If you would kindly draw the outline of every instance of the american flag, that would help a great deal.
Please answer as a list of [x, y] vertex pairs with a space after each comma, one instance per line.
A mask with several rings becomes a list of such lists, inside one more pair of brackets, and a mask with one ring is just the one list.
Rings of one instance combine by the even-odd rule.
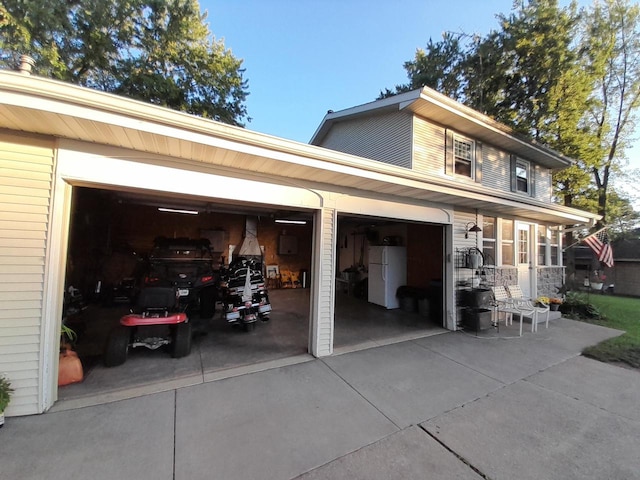
[[583, 240], [595, 253], [599, 261], [608, 267], [612, 267], [614, 263], [612, 249], [605, 229], [604, 229], [587, 237]]

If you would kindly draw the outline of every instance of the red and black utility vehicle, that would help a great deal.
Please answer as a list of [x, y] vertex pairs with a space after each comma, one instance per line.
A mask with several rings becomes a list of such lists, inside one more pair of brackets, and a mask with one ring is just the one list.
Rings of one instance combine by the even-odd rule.
[[219, 273], [214, 268], [214, 260], [209, 240], [205, 239], [173, 238], [157, 237], [154, 243], [154, 247], [149, 256], [148, 265], [143, 280], [142, 288], [161, 286], [171, 286], [177, 289], [180, 304], [189, 315], [198, 311], [200, 318], [212, 318], [215, 312], [215, 307], [218, 299], [217, 286], [219, 279]]
[[187, 314], [181, 309], [177, 287], [150, 287], [142, 289], [138, 297], [136, 305], [132, 312], [120, 318], [120, 324], [112, 330], [108, 338], [104, 356], [105, 366], [110, 367], [121, 365], [126, 361], [129, 349], [142, 346], [154, 350], [166, 345], [170, 346], [171, 355], [176, 358], [187, 356], [191, 350], [192, 331]]

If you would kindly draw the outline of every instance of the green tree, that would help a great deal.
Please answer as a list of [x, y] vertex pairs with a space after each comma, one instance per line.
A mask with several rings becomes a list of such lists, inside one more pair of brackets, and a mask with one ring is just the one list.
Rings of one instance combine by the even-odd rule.
[[38, 74], [126, 96], [240, 126], [248, 118], [244, 102], [248, 93], [241, 60], [236, 59], [223, 43], [212, 36], [206, 24], [206, 14], [201, 14], [197, 0], [48, 0], [5, 0], [0, 7], [0, 67], [14, 68], [21, 54], [28, 54], [36, 60]]
[[606, 223], [609, 215], [608, 198], [611, 177], [626, 165], [625, 150], [635, 127], [640, 100], [640, 6], [631, 3], [627, 0], [606, 0], [602, 3], [595, 3], [585, 20], [585, 39], [583, 43], [584, 63], [591, 71], [595, 79], [595, 88], [589, 100], [584, 119], [584, 129], [589, 132], [593, 140], [589, 153], [585, 158], [585, 165], [592, 174], [597, 194], [597, 212], [603, 216], [602, 224]]
[[555, 123], [561, 114], [557, 109], [559, 103], [555, 101], [561, 94], [558, 90], [576, 81], [574, 68], [577, 56], [571, 47], [579, 17], [574, 3], [565, 9], [559, 8], [557, 0], [531, 0], [527, 2], [521, 0], [515, 2], [516, 8], [509, 16], [497, 15], [501, 29], [486, 39], [492, 46], [491, 50], [501, 54], [495, 58], [495, 65], [485, 61], [484, 75], [496, 79], [485, 85], [489, 88], [504, 87], [499, 96], [486, 95], [492, 102], [487, 103], [485, 109], [487, 114], [536, 140], [548, 142], [548, 137], [558, 134], [550, 131], [549, 125]]
[[[625, 164], [624, 151], [634, 127], [640, 99], [640, 61], [639, 6], [624, 0], [596, 1], [590, 9], [579, 10], [574, 2], [562, 9], [556, 0], [514, 0], [514, 10], [508, 15], [498, 14], [499, 28], [482, 37], [463, 33], [445, 35], [440, 42], [429, 41], [426, 49], [417, 51], [414, 59], [404, 64], [410, 81], [395, 90], [429, 86], [512, 127], [515, 131], [548, 145], [576, 161], [575, 165], [554, 175], [554, 192], [556, 200], [569, 206], [582, 207], [599, 214], [614, 223], [624, 209], [610, 207], [607, 196], [612, 175], [620, 173]], [[623, 198], [616, 192], [614, 203]]]

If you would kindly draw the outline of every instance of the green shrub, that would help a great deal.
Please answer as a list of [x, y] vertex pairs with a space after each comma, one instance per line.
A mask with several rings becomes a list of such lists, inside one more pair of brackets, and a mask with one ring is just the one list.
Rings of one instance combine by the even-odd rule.
[[589, 302], [589, 297], [583, 293], [577, 292], [568, 292], [565, 301], [561, 304], [559, 308], [564, 317], [581, 320], [602, 320], [604, 319], [600, 311], [593, 304]]
[[3, 376], [0, 376], [0, 413], [4, 412], [9, 403], [11, 395], [14, 390], [11, 387], [10, 381]]

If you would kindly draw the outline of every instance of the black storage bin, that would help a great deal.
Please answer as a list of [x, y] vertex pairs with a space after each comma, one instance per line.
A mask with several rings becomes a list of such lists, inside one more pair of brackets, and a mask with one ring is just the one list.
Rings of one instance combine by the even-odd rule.
[[415, 287], [403, 285], [405, 286], [399, 286], [396, 292], [396, 296], [399, 302], [399, 306], [402, 310], [413, 313], [418, 311], [418, 307], [417, 290]]
[[463, 315], [463, 320], [466, 327], [476, 331], [488, 329], [492, 327], [492, 310], [487, 308], [465, 308]]
[[482, 288], [474, 288], [476, 289], [465, 290], [462, 297], [462, 304], [467, 307], [476, 308], [481, 308], [491, 306], [493, 299], [492, 291], [490, 289]]

